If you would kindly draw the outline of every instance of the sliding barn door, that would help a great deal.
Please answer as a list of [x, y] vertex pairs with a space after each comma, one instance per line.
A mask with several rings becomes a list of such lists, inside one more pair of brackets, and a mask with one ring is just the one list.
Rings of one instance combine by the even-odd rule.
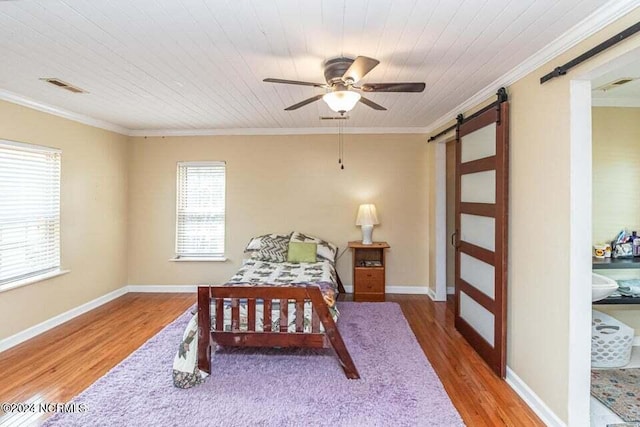
[[479, 354], [500, 377], [504, 378], [506, 366], [507, 216], [508, 186], [508, 102], [504, 101], [473, 118], [464, 121], [459, 125], [456, 152], [456, 209], [455, 298], [456, 302], [455, 323], [456, 328]]

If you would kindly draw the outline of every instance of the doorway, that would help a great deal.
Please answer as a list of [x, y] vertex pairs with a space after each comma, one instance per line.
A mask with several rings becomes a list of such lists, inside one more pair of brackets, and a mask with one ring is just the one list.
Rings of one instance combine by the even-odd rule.
[[[591, 183], [592, 202], [591, 217], [592, 245], [609, 242], [620, 232], [640, 231], [640, 220], [637, 213], [640, 202], [638, 187], [640, 182], [640, 102], [640, 62], [637, 52], [632, 52], [596, 69], [586, 77], [589, 88], [589, 101], [592, 178]], [[630, 360], [616, 360], [617, 369], [604, 371], [598, 365], [589, 367], [601, 383], [610, 375], [615, 375], [621, 391], [624, 387], [624, 382], [633, 379], [629, 370], [640, 367], [640, 306], [634, 298], [627, 300], [628, 304], [612, 304], [622, 298], [612, 297], [594, 302], [588, 311], [594, 310], [594, 317], [611, 316], [610, 322], [620, 322], [635, 329], [636, 337]], [[590, 399], [591, 426], [597, 426], [624, 423], [624, 397], [611, 395], [601, 401], [591, 394]], [[640, 262], [636, 268], [620, 269], [598, 269], [593, 272], [618, 281], [640, 278]], [[590, 351], [598, 353], [598, 346]]]

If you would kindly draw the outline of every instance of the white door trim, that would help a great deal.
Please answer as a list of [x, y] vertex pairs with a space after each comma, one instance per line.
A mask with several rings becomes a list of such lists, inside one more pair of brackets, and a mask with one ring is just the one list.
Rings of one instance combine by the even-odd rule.
[[569, 302], [568, 382], [568, 426], [583, 426], [590, 424], [591, 314], [591, 282], [592, 204], [591, 198], [592, 188], [591, 82], [587, 80], [570, 80], [570, 223]]
[[590, 286], [591, 280], [592, 209], [592, 132], [591, 113], [592, 109], [591, 88], [591, 81], [615, 69], [636, 61], [640, 52], [640, 46], [616, 57], [605, 63], [587, 70], [570, 81], [570, 221], [569, 318], [568, 369], [568, 426], [589, 425], [590, 413], [590, 376], [591, 316], [592, 307]]
[[446, 265], [447, 261], [446, 256], [448, 242], [446, 228], [446, 139], [441, 142], [435, 142], [435, 189], [436, 193], [435, 204], [435, 270], [435, 296], [434, 301], [446, 301], [447, 294], [446, 271]]

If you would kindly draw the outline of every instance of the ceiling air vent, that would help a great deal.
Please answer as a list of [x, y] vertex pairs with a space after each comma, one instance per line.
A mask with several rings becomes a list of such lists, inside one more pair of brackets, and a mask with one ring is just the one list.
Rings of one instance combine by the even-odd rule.
[[79, 88], [56, 78], [43, 78], [39, 79], [41, 80], [64, 89], [74, 93], [88, 93], [87, 91]]
[[610, 90], [623, 85], [632, 81], [636, 80], [638, 78], [624, 77], [596, 88], [598, 90], [605, 91]]

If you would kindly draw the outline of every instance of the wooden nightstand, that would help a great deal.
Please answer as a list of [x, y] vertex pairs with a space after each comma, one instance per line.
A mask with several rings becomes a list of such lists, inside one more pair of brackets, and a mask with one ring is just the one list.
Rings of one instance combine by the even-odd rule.
[[391, 247], [385, 242], [374, 242], [369, 245], [365, 245], [358, 241], [349, 242], [348, 247], [353, 251], [353, 285], [354, 301], [385, 301], [385, 249]]

